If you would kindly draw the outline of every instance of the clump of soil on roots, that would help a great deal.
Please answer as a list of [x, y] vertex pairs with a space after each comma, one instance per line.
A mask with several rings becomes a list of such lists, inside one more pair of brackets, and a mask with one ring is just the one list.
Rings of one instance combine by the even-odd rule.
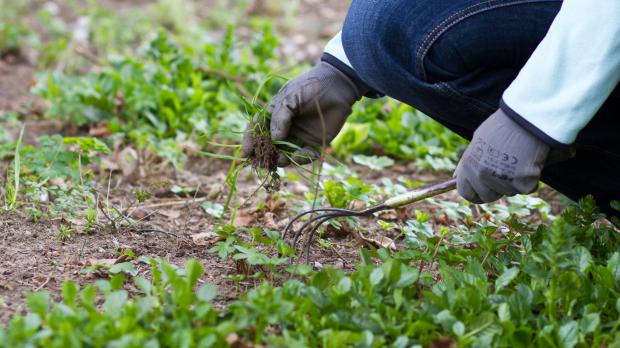
[[272, 143], [270, 137], [266, 135], [255, 134], [253, 138], [253, 146], [254, 150], [252, 156], [249, 157], [249, 162], [255, 172], [260, 174], [262, 170], [266, 170], [267, 172], [263, 178], [263, 182], [262, 186], [269, 192], [275, 192], [280, 189], [281, 179], [277, 171], [277, 165], [279, 154], [278, 148]]

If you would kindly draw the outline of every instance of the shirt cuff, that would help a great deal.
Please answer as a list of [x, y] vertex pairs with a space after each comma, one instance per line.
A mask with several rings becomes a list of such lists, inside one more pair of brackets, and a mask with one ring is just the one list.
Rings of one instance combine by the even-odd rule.
[[351, 69], [353, 69], [352, 65], [346, 55], [342, 42], [342, 32], [337, 33], [327, 44], [324, 50], [324, 52], [332, 56], [343, 64], [347, 66]]
[[551, 137], [544, 132], [535, 126], [509, 106], [506, 103], [503, 98], [500, 102], [500, 107], [503, 112], [512, 120], [528, 131], [546, 144], [552, 148], [559, 149], [568, 149], [571, 145], [560, 142]]
[[362, 95], [369, 98], [380, 98], [386, 95], [372, 89], [359, 76], [351, 64], [347, 57], [342, 44], [341, 31], [335, 37], [330, 40], [326, 46], [323, 54], [320, 60], [330, 64], [342, 72], [353, 81], [360, 90]]

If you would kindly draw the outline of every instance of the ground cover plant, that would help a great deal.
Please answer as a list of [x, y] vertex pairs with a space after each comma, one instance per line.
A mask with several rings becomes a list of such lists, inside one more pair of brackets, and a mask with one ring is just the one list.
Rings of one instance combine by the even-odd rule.
[[[146, 1], [0, 1], [0, 221], [0, 347], [502, 347], [620, 347], [620, 234], [589, 197], [571, 203], [546, 186], [535, 195], [506, 198], [492, 204], [472, 205], [450, 192], [411, 206], [380, 212], [369, 218], [338, 218], [319, 229], [307, 265], [281, 232], [295, 214], [316, 207], [360, 209], [428, 183], [447, 180], [467, 142], [411, 107], [386, 99], [362, 100], [342, 131], [313, 165], [276, 169], [276, 150], [294, 151], [296, 144], [270, 141], [267, 130], [269, 100], [288, 79], [307, 68], [319, 56], [322, 43], [337, 31], [348, 5], [334, 0], [317, 7], [314, 1], [211, 1], [168, 0]], [[255, 158], [244, 159], [239, 145], [244, 131], [255, 132]]]
[[[222, 309], [217, 309], [212, 302], [218, 291], [212, 284], [197, 284], [203, 270], [198, 262], [191, 260], [181, 269], [157, 259], [143, 260], [151, 265], [152, 281], [137, 275], [128, 281], [122, 273], [83, 288], [71, 281], [63, 284], [63, 302], [53, 303], [46, 292], [28, 294], [29, 315], [13, 317], [7, 329], [0, 331], [0, 341], [8, 347], [22, 344], [34, 346], [191, 346], [254, 345], [285, 346], [438, 346], [538, 346], [559, 347], [620, 346], [620, 298], [620, 254], [617, 250], [618, 233], [608, 226], [595, 227], [591, 224], [600, 217], [592, 199], [587, 199], [569, 208], [549, 225], [531, 225], [511, 221], [509, 230], [494, 224], [480, 225], [455, 238], [447, 230], [441, 235], [426, 236], [412, 231], [411, 242], [419, 247], [391, 254], [385, 248], [374, 252], [362, 251], [362, 262], [349, 275], [331, 267], [317, 272], [295, 269], [297, 275], [278, 286], [265, 282]], [[248, 261], [253, 265], [269, 263], [265, 260]], [[477, 244], [477, 248], [462, 248], [465, 243]], [[130, 284], [134, 296], [130, 297], [127, 288]]]

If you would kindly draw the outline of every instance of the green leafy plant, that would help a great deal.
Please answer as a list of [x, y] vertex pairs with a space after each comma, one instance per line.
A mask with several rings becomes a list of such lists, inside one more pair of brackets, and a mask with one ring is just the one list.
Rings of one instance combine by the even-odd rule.
[[[123, 287], [126, 278], [120, 273], [80, 290], [75, 283], [64, 283], [62, 303], [52, 303], [46, 291], [29, 295], [30, 315], [14, 317], [6, 328], [0, 330], [0, 345], [60, 346], [69, 341], [95, 345], [116, 343], [124, 345], [188, 345], [221, 346], [234, 342], [275, 346], [320, 346], [331, 347], [354, 346], [424, 346], [443, 342], [464, 347], [489, 346], [553, 346], [564, 347], [615, 346], [620, 344], [620, 254], [617, 250], [620, 240], [617, 232], [603, 225], [591, 225], [600, 217], [591, 199], [569, 208], [549, 225], [512, 227], [506, 238], [484, 241], [498, 231], [498, 227], [480, 226], [473, 229], [468, 242], [480, 244], [480, 248], [457, 250], [445, 232], [440, 232], [425, 252], [412, 253], [415, 249], [403, 250], [391, 257], [387, 251], [379, 250], [375, 255], [362, 250], [362, 263], [350, 275], [330, 268], [309, 275], [304, 282], [293, 278], [280, 286], [264, 283], [239, 298], [221, 312], [210, 303], [217, 296], [215, 287], [209, 284], [197, 285], [203, 269], [197, 261], [189, 261], [183, 270], [159, 260], [150, 259], [152, 282], [136, 275], [131, 281], [139, 291], [131, 297]], [[233, 246], [240, 258], [251, 259], [257, 252], [244, 247]], [[271, 238], [256, 231], [255, 237], [267, 241]], [[102, 308], [95, 305], [97, 297], [104, 299]]]
[[246, 241], [236, 232], [230, 233], [234, 228], [222, 226], [218, 232], [224, 240], [215, 244], [209, 251], [211, 253], [217, 253], [222, 260], [232, 259], [236, 262], [238, 272], [246, 276], [252, 274], [256, 278], [262, 279], [265, 276], [272, 280], [277, 277], [277, 267], [283, 265], [289, 261], [289, 257], [294, 254], [294, 250], [290, 248], [277, 232], [259, 228], [248, 229], [251, 239]]
[[3, 9], [0, 14], [0, 58], [1, 58], [8, 54], [18, 54], [23, 47], [22, 47], [33, 34], [26, 23], [22, 19], [27, 12], [31, 1], [2, 0], [1, 4]]
[[272, 70], [273, 52], [277, 42], [267, 26], [262, 34], [242, 50], [235, 42], [231, 27], [222, 43], [205, 45], [203, 61], [176, 46], [166, 32], [162, 30], [144, 48], [139, 56], [128, 55], [113, 58], [98, 72], [75, 77], [54, 73], [44, 76], [34, 91], [50, 102], [51, 107], [47, 112], [47, 116], [82, 125], [105, 121], [109, 131], [121, 134], [134, 141], [141, 148], [147, 148], [159, 154], [178, 166], [182, 165], [182, 149], [180, 143], [192, 141], [207, 145], [215, 134], [221, 139], [237, 139], [243, 128], [244, 118], [243, 93], [252, 90], [261, 90], [256, 98], [265, 99], [273, 94], [281, 84], [276, 79], [266, 79]]
[[88, 165], [99, 160], [97, 154], [108, 153], [110, 149], [102, 142], [93, 138], [64, 138], [58, 135], [39, 137], [39, 147], [21, 145], [21, 135], [15, 147], [12, 170], [5, 185], [5, 206], [9, 208], [17, 204], [21, 200], [25, 203], [29, 203], [33, 217], [39, 218], [42, 214], [40, 210], [45, 207], [49, 216], [56, 217], [67, 213], [70, 217], [76, 214], [81, 215], [87, 220], [87, 229], [92, 229], [96, 224], [96, 211], [92, 208], [95, 204], [93, 173], [89, 169]]
[[395, 162], [390, 158], [383, 156], [372, 156], [358, 155], [354, 155], [352, 158], [355, 163], [366, 166], [374, 170], [380, 170], [392, 166]]
[[419, 112], [406, 105], [389, 100], [368, 100], [357, 105], [352, 116], [348, 120], [343, 130], [331, 144], [338, 155], [345, 156], [350, 153], [385, 154], [401, 159], [414, 160], [417, 167], [421, 169], [450, 170], [455, 168], [459, 154], [466, 145], [466, 141], [446, 128]]

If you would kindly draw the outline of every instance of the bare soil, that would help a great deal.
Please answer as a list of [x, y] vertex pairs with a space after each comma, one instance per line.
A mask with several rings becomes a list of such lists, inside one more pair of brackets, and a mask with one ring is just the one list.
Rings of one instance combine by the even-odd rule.
[[[125, 178], [116, 173], [109, 181], [99, 178], [102, 192], [110, 185], [109, 204], [139, 222], [130, 226], [114, 226], [101, 215], [100, 226], [91, 233], [80, 231], [79, 225], [74, 225], [74, 232], [69, 238], [60, 238], [59, 231], [61, 223], [70, 224], [73, 220], [52, 220], [42, 219], [36, 222], [21, 209], [17, 212], [0, 212], [0, 322], [6, 322], [12, 314], [25, 312], [25, 294], [30, 291], [47, 290], [57, 299], [63, 281], [72, 280], [84, 285], [92, 282], [105, 274], [85, 274], [84, 270], [95, 262], [126, 261], [132, 262], [144, 276], [148, 277], [148, 266], [136, 260], [142, 256], [156, 256], [182, 267], [188, 258], [199, 259], [206, 271], [202, 280], [217, 285], [219, 290], [218, 304], [223, 305], [239, 296], [237, 288], [228, 276], [242, 272], [253, 273], [230, 260], [222, 261], [216, 254], [207, 252], [220, 239], [212, 233], [217, 222], [199, 206], [206, 199], [224, 202], [226, 193], [223, 183], [227, 167], [225, 162], [217, 160], [194, 159], [192, 167], [185, 171], [161, 170], [155, 174], [139, 178]], [[258, 226], [281, 231], [295, 213], [287, 200], [261, 191], [240, 209], [233, 224], [240, 228]], [[329, 229], [324, 237], [331, 244], [332, 248], [312, 247], [310, 257], [313, 267], [330, 266], [350, 271], [359, 260], [358, 248], [366, 245], [348, 231]], [[247, 169], [242, 174], [238, 184], [240, 202], [254, 192], [260, 183]], [[385, 236], [397, 240], [399, 231], [378, 232], [370, 220], [366, 220], [365, 237]], [[131, 207], [132, 193], [138, 188], [148, 189], [154, 196], [148, 201]], [[396, 211], [388, 211], [381, 217], [385, 220], [398, 220], [413, 216], [413, 207]], [[175, 195], [169, 190], [173, 185], [197, 188], [191, 195]], [[283, 189], [298, 193], [309, 190], [303, 184], [284, 184]], [[390, 176], [401, 175], [408, 172], [415, 176], [410, 167], [400, 166]], [[137, 259], [126, 260], [121, 257], [123, 250], [131, 250]], [[241, 282], [241, 292], [256, 285], [252, 281]], [[377, 173], [367, 178], [371, 181], [378, 180], [384, 173]], [[259, 202], [265, 203], [265, 210], [258, 210]], [[427, 175], [421, 180], [432, 180]]]
[[[218, 240], [211, 235], [215, 222], [199, 205], [208, 196], [209, 200], [223, 201], [227, 192], [223, 184], [228, 168], [225, 162], [200, 158], [189, 162], [189, 167], [185, 172], [155, 166], [144, 168], [130, 178], [116, 173], [110, 178], [103, 172], [99, 178], [100, 189], [105, 191], [110, 204], [124, 210], [133, 199], [133, 191], [139, 187], [154, 193], [149, 201], [131, 208], [129, 214], [141, 222], [129, 228], [114, 228], [101, 217], [101, 225], [89, 234], [81, 232], [76, 227], [74, 235], [63, 239], [59, 238], [59, 227], [68, 221], [41, 219], [35, 222], [22, 208], [15, 212], [0, 212], [0, 323], [5, 323], [13, 314], [25, 312], [25, 294], [30, 291], [47, 290], [58, 300], [61, 283], [70, 279], [83, 285], [95, 281], [99, 275], [86, 274], [82, 271], [93, 262], [119, 259], [121, 250], [131, 250], [137, 256], [158, 256], [182, 267], [188, 258], [199, 259], [206, 271], [202, 280], [216, 284], [220, 290], [218, 300], [222, 305], [238, 296], [237, 289], [227, 276], [238, 272], [238, 265], [228, 261], [221, 261], [218, 256], [206, 251]], [[36, 83], [34, 64], [18, 52], [9, 52], [0, 59], [0, 115], [12, 112], [19, 114], [25, 126], [24, 143], [34, 145], [39, 136], [47, 134], [73, 134], [77, 131], [58, 122], [42, 119], [46, 105], [29, 91]], [[319, 56], [325, 40], [338, 31], [348, 5], [339, 1], [329, 1], [330, 5], [309, 0], [302, 1], [297, 16], [309, 25], [280, 26], [290, 39], [285, 42], [282, 49], [284, 54], [293, 59], [311, 61]], [[281, 227], [293, 213], [286, 203], [262, 192], [240, 209], [235, 224], [241, 227], [266, 226], [276, 229]], [[342, 268], [351, 267], [357, 256], [355, 241], [348, 239], [338, 243], [337, 252], [318, 249], [313, 252], [313, 261], [319, 264], [334, 264]], [[249, 196], [260, 183], [247, 171], [240, 180], [238, 188], [240, 197]], [[101, 5], [120, 10], [148, 5], [151, 1], [105, 0]], [[197, 188], [193, 196], [176, 195], [169, 190], [174, 185]], [[70, 23], [78, 19], [71, 9], [58, 0], [62, 17]], [[273, 9], [264, 8], [258, 0], [248, 6], [248, 12], [269, 15]], [[0, 126], [16, 137], [20, 126], [0, 120]], [[209, 9], [217, 0], [201, 2], [200, 14], [208, 15]], [[33, 26], [37, 26], [35, 13], [45, 2], [33, 2]], [[259, 200], [267, 202], [267, 210], [261, 213], [254, 208]], [[147, 265], [130, 259], [147, 277]], [[0, 163], [0, 170], [4, 175], [7, 163]], [[241, 283], [242, 291], [255, 284]], [[199, 240], [197, 236], [208, 236]]]

